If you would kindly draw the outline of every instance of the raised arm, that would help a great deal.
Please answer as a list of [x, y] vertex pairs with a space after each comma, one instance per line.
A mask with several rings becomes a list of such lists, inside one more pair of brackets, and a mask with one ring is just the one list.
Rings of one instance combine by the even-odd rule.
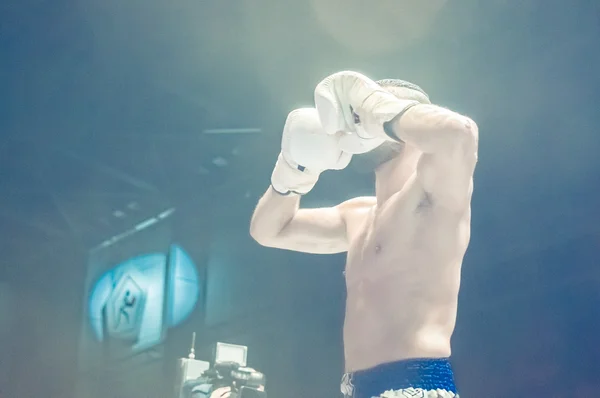
[[420, 104], [410, 108], [403, 114], [396, 117], [386, 125], [386, 132], [394, 138], [413, 146], [423, 152], [417, 167], [417, 177], [424, 190], [430, 194], [437, 203], [453, 211], [461, 211], [469, 206], [472, 192], [472, 178], [477, 161], [478, 141], [478, 128], [474, 121], [466, 117], [444, 108], [428, 104]]
[[282, 136], [282, 149], [271, 177], [271, 185], [260, 200], [252, 217], [250, 228], [251, 236], [259, 243], [265, 246], [311, 253], [335, 253], [347, 250], [347, 243], [345, 223], [339, 207], [316, 209], [299, 209], [300, 196], [309, 192], [317, 182], [321, 171], [342, 169], [349, 163], [351, 156], [338, 149], [338, 137], [324, 133], [315, 108], [306, 108], [293, 111], [288, 115]]
[[341, 206], [312, 209], [299, 209], [300, 195], [291, 195], [283, 196], [277, 192], [270, 186], [258, 203], [251, 220], [250, 231], [251, 236], [260, 244], [264, 246], [316, 254], [329, 254], [347, 251], [348, 245], [346, 226]]

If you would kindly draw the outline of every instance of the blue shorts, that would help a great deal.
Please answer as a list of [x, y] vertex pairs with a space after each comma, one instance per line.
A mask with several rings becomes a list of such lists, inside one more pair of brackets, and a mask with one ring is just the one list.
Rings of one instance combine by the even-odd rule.
[[458, 395], [450, 362], [446, 357], [441, 359], [412, 359], [383, 364], [369, 369], [345, 374], [342, 380], [341, 390], [346, 398], [400, 397], [421, 398], [458, 398]]

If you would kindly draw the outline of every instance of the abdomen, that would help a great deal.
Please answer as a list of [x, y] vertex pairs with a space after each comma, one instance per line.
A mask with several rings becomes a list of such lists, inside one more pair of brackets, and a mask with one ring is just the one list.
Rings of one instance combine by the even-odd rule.
[[375, 279], [365, 278], [359, 281], [349, 282], [344, 330], [344, 341], [347, 370], [352, 371], [369, 368], [384, 363], [411, 358], [435, 358], [450, 356], [450, 339], [455, 326], [460, 269], [440, 273], [424, 266], [419, 270], [413, 270], [413, 274], [398, 272]]
[[372, 233], [358, 236], [348, 253], [346, 272], [347, 292], [346, 319], [344, 327], [344, 340], [347, 370], [352, 371], [369, 368], [380, 364], [404, 359], [446, 357], [450, 355], [450, 341], [455, 325], [462, 260], [469, 240], [469, 219], [466, 214], [462, 217], [436, 209], [431, 209], [418, 213], [405, 214], [395, 207], [393, 213], [382, 215], [384, 221], [375, 223]]

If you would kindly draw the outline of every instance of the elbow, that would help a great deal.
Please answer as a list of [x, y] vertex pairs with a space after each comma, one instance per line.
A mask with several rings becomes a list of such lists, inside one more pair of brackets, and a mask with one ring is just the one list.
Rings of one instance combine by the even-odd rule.
[[471, 119], [467, 117], [461, 116], [460, 119], [461, 119], [457, 124], [454, 129], [457, 133], [459, 140], [469, 146], [477, 147], [478, 141], [478, 127], [476, 123]]
[[262, 246], [268, 247], [270, 246], [268, 243], [269, 241], [265, 236], [258, 233], [254, 230], [250, 228], [250, 235], [253, 240], [257, 243]]
[[446, 137], [450, 139], [445, 143], [450, 147], [463, 152], [477, 152], [478, 142], [478, 128], [475, 122], [468, 118], [463, 116], [457, 115], [459, 117], [453, 118], [453, 119], [446, 128], [452, 133]]
[[252, 239], [260, 245], [267, 247], [273, 247], [274, 236], [265, 232], [264, 228], [260, 228], [260, 226], [253, 222], [250, 223], [249, 233]]
[[252, 220], [250, 224], [249, 233], [250, 236], [253, 240], [262, 245], [262, 241], [264, 240], [264, 235], [262, 234], [261, 233], [260, 229], [253, 220]]

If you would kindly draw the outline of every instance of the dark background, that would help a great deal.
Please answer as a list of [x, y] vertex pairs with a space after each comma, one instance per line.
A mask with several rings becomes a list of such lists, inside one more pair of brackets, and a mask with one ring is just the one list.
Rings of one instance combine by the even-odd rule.
[[[600, 5], [595, 1], [492, 0], [406, 1], [315, 0], [303, 2], [260, 1], [59, 0], [6, 0], [0, 3], [0, 290], [0, 389], [4, 397], [73, 397], [83, 286], [88, 250], [96, 244], [169, 207], [175, 207], [174, 239], [188, 250], [207, 277], [206, 302], [186, 324], [171, 333], [167, 346], [171, 359], [185, 355], [192, 330], [200, 332], [199, 355], [207, 355], [209, 343], [219, 340], [249, 345], [249, 362], [269, 377], [270, 397], [336, 397], [342, 368], [341, 330], [345, 292], [342, 278], [343, 256], [310, 256], [260, 248], [246, 233], [252, 209], [267, 185], [278, 150], [282, 124], [289, 109], [310, 104], [313, 86], [323, 77], [337, 70], [356, 69], [374, 78], [399, 77], [419, 83], [436, 102], [472, 116], [480, 126], [480, 151], [475, 183], [472, 242], [464, 263], [459, 319], [454, 338], [454, 361], [463, 397], [595, 397], [600, 388], [598, 335], [600, 292], [599, 161]], [[327, 174], [304, 202], [311, 206], [329, 205], [373, 189], [371, 180], [348, 171]], [[258, 134], [204, 134], [205, 129], [260, 128]], [[141, 376], [139, 397], [150, 397]]]

